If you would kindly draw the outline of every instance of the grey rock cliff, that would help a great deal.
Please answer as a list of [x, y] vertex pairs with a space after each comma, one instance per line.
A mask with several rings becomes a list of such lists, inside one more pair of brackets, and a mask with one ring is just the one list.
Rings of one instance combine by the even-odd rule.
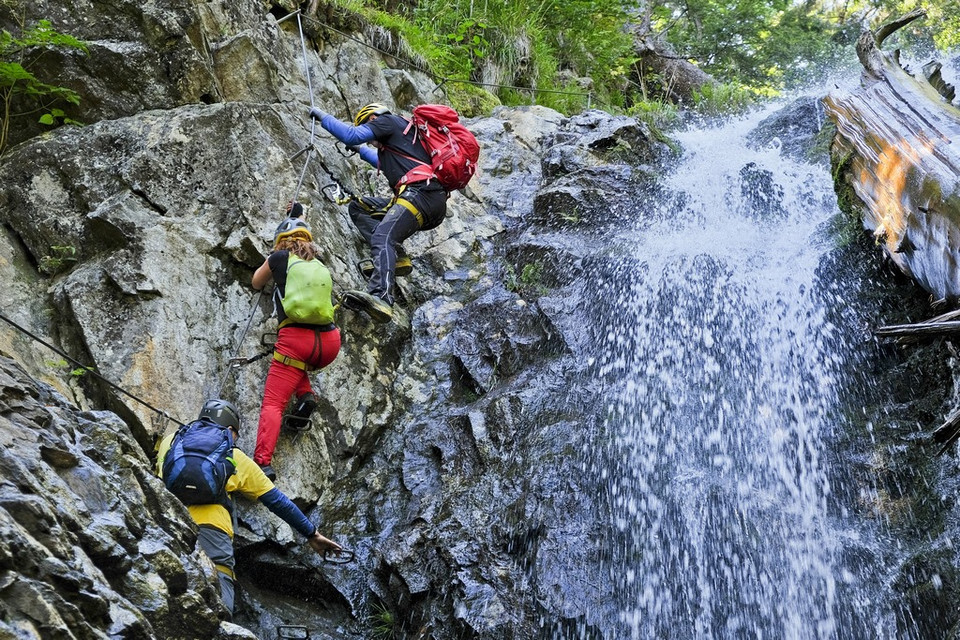
[[196, 533], [184, 508], [150, 472], [148, 459], [120, 418], [103, 411], [79, 411], [46, 385], [35, 383], [21, 367], [6, 357], [0, 359], [0, 609], [0, 636], [24, 638], [77, 638], [81, 637], [176, 638], [213, 637], [218, 631], [219, 600], [212, 563], [194, 549]]

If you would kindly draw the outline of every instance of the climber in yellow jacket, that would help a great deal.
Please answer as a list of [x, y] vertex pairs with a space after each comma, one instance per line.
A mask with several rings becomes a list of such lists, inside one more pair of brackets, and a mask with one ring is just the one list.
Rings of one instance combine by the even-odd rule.
[[[342, 546], [323, 536], [298, 507], [269, 480], [258, 465], [240, 449], [231, 446], [239, 435], [240, 416], [233, 404], [219, 398], [205, 402], [196, 422], [186, 425], [185, 430], [197, 425], [216, 431], [216, 425], [229, 431], [227, 443], [233, 449], [224, 458], [236, 468], [226, 479], [224, 503], [188, 504], [190, 515], [198, 526], [198, 542], [203, 550], [216, 566], [223, 601], [232, 616], [234, 606], [234, 572], [235, 562], [233, 544], [235, 513], [233, 494], [238, 493], [252, 500], [257, 500], [306, 538], [311, 548], [319, 554], [342, 551]], [[159, 477], [164, 478], [164, 464], [177, 433], [165, 437], [159, 445], [156, 472]]]

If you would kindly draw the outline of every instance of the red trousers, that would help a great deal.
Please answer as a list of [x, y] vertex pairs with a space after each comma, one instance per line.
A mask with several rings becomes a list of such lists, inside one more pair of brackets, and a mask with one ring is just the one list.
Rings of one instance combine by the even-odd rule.
[[[312, 392], [308, 372], [295, 366], [284, 364], [274, 359], [271, 363], [266, 379], [259, 421], [254, 461], [261, 465], [270, 464], [280, 432], [283, 413], [291, 397], [295, 394], [298, 398], [307, 392]], [[339, 352], [341, 344], [340, 333], [338, 329], [323, 332], [312, 329], [292, 326], [279, 329], [275, 350], [281, 354], [303, 362], [317, 369], [325, 367], [335, 359]]]

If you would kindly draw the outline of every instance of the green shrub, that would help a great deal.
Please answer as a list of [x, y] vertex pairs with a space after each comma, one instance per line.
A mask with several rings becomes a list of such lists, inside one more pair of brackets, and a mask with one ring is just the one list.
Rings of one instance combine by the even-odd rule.
[[705, 84], [700, 91], [694, 92], [693, 97], [694, 109], [703, 114], [713, 116], [742, 112], [755, 101], [754, 93], [743, 86], [733, 83], [725, 84]]
[[640, 100], [636, 102], [627, 110], [627, 114], [638, 119], [657, 131], [667, 129], [678, 123], [680, 114], [679, 109], [676, 105], [662, 100]]
[[[5, 1], [5, 6], [13, 10], [19, 33], [13, 34], [6, 30], [0, 31], [0, 126], [0, 154], [8, 143], [11, 120], [16, 117], [39, 114], [38, 121], [43, 124], [53, 126], [60, 124], [81, 124], [67, 116], [63, 110], [54, 106], [62, 102], [78, 104], [80, 99], [77, 93], [65, 87], [40, 81], [30, 70], [38, 64], [46, 51], [53, 49], [73, 49], [86, 53], [88, 49], [85, 43], [69, 35], [61, 33], [54, 29], [49, 21], [41, 20], [27, 27], [23, 11]], [[31, 105], [26, 111], [13, 112], [14, 100], [19, 97], [26, 99], [20, 103]]]

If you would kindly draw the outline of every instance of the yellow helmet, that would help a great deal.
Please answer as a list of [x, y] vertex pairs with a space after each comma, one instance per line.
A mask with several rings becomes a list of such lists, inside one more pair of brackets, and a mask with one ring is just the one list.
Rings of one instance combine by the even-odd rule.
[[371, 116], [375, 115], [379, 116], [380, 115], [391, 113], [389, 108], [382, 104], [376, 103], [371, 103], [358, 110], [354, 119], [354, 126], [358, 126], [368, 121]]
[[274, 246], [281, 240], [287, 238], [298, 237], [312, 242], [312, 236], [305, 222], [299, 218], [288, 218], [281, 223], [276, 230], [274, 238]]

